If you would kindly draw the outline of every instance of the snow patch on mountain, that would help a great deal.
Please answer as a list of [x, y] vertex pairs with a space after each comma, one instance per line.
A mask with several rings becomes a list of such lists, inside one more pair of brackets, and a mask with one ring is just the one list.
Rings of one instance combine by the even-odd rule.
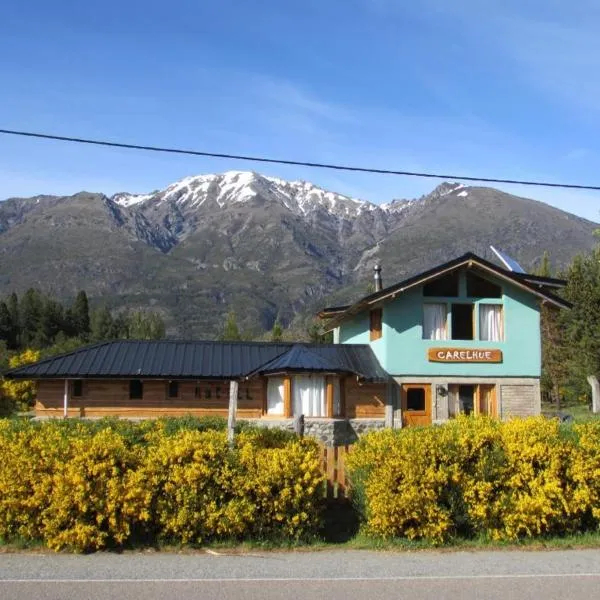
[[125, 207], [130, 207], [142, 203], [151, 198], [156, 194], [137, 194], [139, 195], [124, 193], [118, 193], [113, 196], [112, 200], [118, 204]]
[[[153, 194], [117, 194], [111, 200], [124, 207], [151, 206], [165, 204], [174, 204], [181, 209], [194, 210], [203, 207], [223, 208], [233, 204], [250, 202], [259, 197], [265, 200], [277, 203], [298, 216], [309, 217], [317, 213], [325, 213], [341, 221], [356, 218], [363, 214], [380, 211], [386, 214], [396, 216], [410, 208], [418, 200], [397, 200], [379, 205], [342, 194], [326, 190], [310, 182], [301, 180], [287, 181], [273, 176], [264, 176], [252, 171], [228, 171], [221, 174], [211, 174], [186, 177]], [[440, 198], [457, 192], [466, 186], [455, 182], [444, 182], [420, 200]], [[457, 196], [466, 196], [468, 192], [462, 191]]]

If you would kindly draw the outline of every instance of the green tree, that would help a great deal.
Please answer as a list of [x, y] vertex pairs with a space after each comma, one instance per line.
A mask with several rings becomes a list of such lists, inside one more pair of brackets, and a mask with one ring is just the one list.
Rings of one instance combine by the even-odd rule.
[[90, 319], [89, 304], [86, 292], [82, 290], [78, 292], [78, 293], [71, 309], [72, 322], [74, 331], [74, 335], [84, 339], [88, 337], [90, 333]]
[[65, 323], [64, 320], [64, 310], [62, 304], [51, 298], [45, 298], [40, 316], [40, 323], [37, 338], [41, 346], [45, 347], [53, 344], [57, 335], [64, 330]]
[[[540, 306], [540, 327], [542, 343], [542, 366], [541, 389], [543, 396], [547, 398], [560, 410], [561, 404], [561, 397], [564, 388], [567, 384], [568, 374], [568, 367], [565, 359], [567, 352], [564, 330], [564, 322], [565, 316], [562, 311], [545, 303]], [[533, 273], [542, 277], [552, 277], [553, 273], [548, 251], [544, 251], [541, 261]]]
[[165, 337], [165, 328], [164, 321], [157, 312], [136, 311], [129, 315], [128, 324], [128, 336], [133, 339], [142, 339], [146, 340], [161, 339]]
[[600, 376], [600, 244], [587, 255], [576, 256], [567, 272], [567, 285], [564, 291], [564, 297], [573, 304], [573, 308], [565, 315], [564, 328], [569, 351], [567, 361], [569, 366], [571, 385], [578, 397], [589, 396], [589, 389], [586, 379], [589, 375]]
[[227, 314], [223, 328], [219, 338], [222, 341], [238, 341], [242, 340], [242, 335], [239, 328], [237, 321], [237, 317], [235, 312], [232, 308]]
[[8, 342], [9, 349], [16, 349], [19, 347], [21, 330], [20, 323], [20, 317], [19, 302], [17, 294], [13, 292], [9, 297], [7, 304], [10, 315], [12, 326], [11, 336]]
[[103, 341], [112, 339], [113, 325], [113, 319], [110, 310], [105, 306], [104, 306], [97, 309], [92, 312], [90, 328], [90, 336], [92, 341]]
[[283, 337], [283, 329], [281, 325], [278, 321], [275, 321], [271, 333], [271, 341], [275, 342], [279, 342], [282, 341]]
[[5, 301], [0, 301], [0, 340], [4, 341], [7, 346], [12, 344], [13, 340], [12, 339], [13, 326], [11, 317], [10, 312], [7, 305]]
[[41, 326], [41, 318], [43, 307], [43, 301], [39, 291], [29, 288], [25, 293], [21, 299], [19, 305], [21, 330], [20, 343], [21, 347], [36, 347], [40, 346], [42, 337]]
[[333, 332], [324, 333], [322, 325], [318, 320], [315, 319], [308, 325], [307, 330], [307, 334], [309, 339], [311, 343], [321, 344], [328, 343], [333, 343]]

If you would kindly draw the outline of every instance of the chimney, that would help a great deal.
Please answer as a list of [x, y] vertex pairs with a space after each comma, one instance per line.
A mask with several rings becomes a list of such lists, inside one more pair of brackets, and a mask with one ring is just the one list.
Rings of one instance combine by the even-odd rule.
[[382, 284], [381, 271], [381, 265], [377, 264], [374, 267], [375, 292], [380, 292], [383, 288]]

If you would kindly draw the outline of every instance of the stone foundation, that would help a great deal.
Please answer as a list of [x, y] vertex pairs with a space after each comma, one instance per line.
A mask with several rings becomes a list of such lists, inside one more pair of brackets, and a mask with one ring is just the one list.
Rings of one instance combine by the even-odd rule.
[[[343, 446], [352, 444], [356, 442], [360, 436], [369, 431], [383, 429], [385, 426], [385, 419], [314, 419], [306, 418], [304, 431], [306, 436], [310, 436], [317, 439], [327, 446]], [[271, 428], [280, 428], [292, 431], [294, 430], [294, 423], [293, 419], [282, 419], [280, 420], [266, 419], [248, 421], [258, 425]]]

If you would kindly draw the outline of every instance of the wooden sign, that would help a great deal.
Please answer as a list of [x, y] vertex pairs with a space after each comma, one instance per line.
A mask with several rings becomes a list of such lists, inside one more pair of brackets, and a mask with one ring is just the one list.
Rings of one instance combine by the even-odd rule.
[[431, 362], [445, 362], [484, 363], [498, 363], [502, 362], [502, 351], [498, 349], [482, 349], [448, 348], [428, 348], [428, 360]]

